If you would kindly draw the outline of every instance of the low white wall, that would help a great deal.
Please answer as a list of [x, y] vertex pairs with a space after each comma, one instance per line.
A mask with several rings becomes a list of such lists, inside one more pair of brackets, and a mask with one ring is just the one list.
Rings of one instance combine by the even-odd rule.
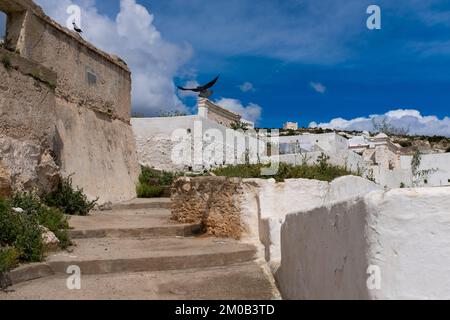
[[418, 171], [429, 171], [425, 177], [415, 185], [411, 167], [412, 156], [400, 156], [400, 167], [397, 169], [389, 170], [380, 166], [372, 166], [371, 168], [375, 181], [383, 187], [392, 188], [398, 188], [402, 185], [406, 187], [411, 187], [415, 186], [422, 187], [433, 187], [450, 186], [450, 153], [446, 153], [442, 154], [427, 154], [421, 156], [421, 162]]
[[342, 150], [348, 150], [348, 140], [345, 138], [335, 133], [326, 133], [322, 134], [308, 134], [293, 136], [279, 136], [280, 144], [295, 144], [297, 143], [301, 145], [316, 145], [326, 152], [337, 153]]
[[[289, 213], [309, 210], [342, 200], [354, 198], [365, 194], [374, 190], [380, 190], [377, 185], [363, 178], [351, 176], [345, 176], [337, 179], [330, 183], [322, 181], [303, 179], [291, 179], [281, 183], [275, 183], [275, 180], [248, 179], [244, 180], [245, 189], [244, 196], [242, 200], [242, 213], [244, 217], [248, 217], [248, 221], [247, 225], [252, 226], [258, 225], [258, 229], [251, 227], [248, 237], [252, 239], [259, 237], [260, 241], [265, 245], [266, 250], [265, 254], [266, 260], [270, 262], [273, 269], [277, 268], [280, 262], [281, 256], [281, 227], [284, 222], [285, 218]], [[259, 221], [253, 218], [257, 216]]]
[[350, 150], [339, 150], [337, 153], [316, 151], [317, 152], [308, 152], [300, 154], [283, 154], [277, 157], [271, 157], [275, 160], [279, 159], [279, 162], [284, 163], [296, 165], [300, 165], [305, 162], [310, 165], [317, 164], [319, 157], [323, 154], [329, 157], [328, 163], [337, 166], [344, 167], [351, 171], [355, 173], [359, 172], [364, 173], [367, 169], [367, 164], [363, 157]]
[[[422, 185], [427, 186], [450, 186], [450, 153], [444, 153], [442, 154], [426, 154], [421, 156], [421, 161], [420, 165], [419, 170], [431, 170], [431, 171], [427, 178], [427, 183], [422, 183]], [[411, 171], [411, 166], [412, 156], [401, 156], [400, 161], [402, 170]]]
[[[450, 188], [397, 189], [386, 192], [374, 191], [358, 199], [349, 200], [329, 206], [288, 215], [282, 229], [282, 261], [276, 275], [282, 296], [287, 299], [450, 299]], [[368, 270], [376, 270], [371, 279]]]
[[[226, 163], [245, 163], [247, 152], [251, 162], [257, 163], [257, 149], [265, 150], [265, 143], [249, 135], [234, 131], [215, 122], [199, 116], [187, 116], [185, 117], [151, 118], [133, 118], [131, 122], [136, 140], [139, 160], [141, 164], [161, 170], [172, 171], [186, 171], [190, 170], [199, 171], [223, 166]], [[239, 145], [229, 136], [230, 132], [234, 135], [234, 139], [245, 141]], [[197, 141], [201, 142], [197, 146]]]

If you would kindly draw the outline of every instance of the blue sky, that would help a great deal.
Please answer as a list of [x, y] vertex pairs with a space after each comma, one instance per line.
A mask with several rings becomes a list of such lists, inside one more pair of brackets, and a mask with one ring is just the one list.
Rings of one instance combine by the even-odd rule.
[[[234, 105], [227, 104], [232, 108], [245, 111], [247, 107], [259, 106], [262, 113], [252, 113], [260, 127], [280, 127], [284, 121], [298, 121], [301, 126], [308, 126], [312, 121], [327, 127], [335, 117], [347, 119], [343, 126], [352, 127], [355, 123], [352, 119], [360, 117], [370, 120], [370, 115], [383, 115], [392, 110], [406, 110], [399, 116], [409, 123], [418, 115], [414, 110], [420, 111], [418, 128], [427, 122], [420, 117], [435, 116], [431, 133], [450, 134], [449, 104], [450, 98], [450, 0], [400, 0], [396, 1], [334, 0], [257, 0], [189, 0], [137, 0], [137, 4], [143, 5], [152, 19], [149, 24], [126, 30], [141, 30], [149, 27], [160, 35], [162, 44], [152, 49], [151, 54], [159, 50], [165, 53], [146, 62], [163, 60], [166, 79], [163, 92], [178, 95], [169, 101], [165, 98], [135, 94], [135, 111], [154, 113], [160, 103], [162, 109], [187, 107], [191, 112], [195, 101], [191, 96], [181, 96], [174, 89], [173, 85], [207, 81], [220, 72], [221, 78], [215, 89], [215, 99], [224, 101], [234, 99]], [[102, 1], [84, 0], [75, 2], [114, 22], [118, 13], [128, 6], [135, 15], [142, 15], [133, 0], [123, 0], [122, 7], [119, 0]], [[382, 13], [382, 30], [370, 30], [366, 28], [367, 7], [372, 4], [380, 5]], [[63, 16], [64, 7], [54, 8], [56, 3], [67, 3], [71, 1], [37, 0], [56, 19]], [[96, 34], [91, 41], [108, 50], [114, 50], [113, 37], [108, 44]], [[133, 66], [141, 63], [136, 55], [117, 48]], [[163, 55], [178, 60], [175, 64], [163, 59]], [[134, 90], [144, 92], [145, 84], [136, 83], [143, 88]], [[150, 100], [153, 105], [147, 109], [145, 103]], [[242, 90], [244, 82], [247, 90]]]

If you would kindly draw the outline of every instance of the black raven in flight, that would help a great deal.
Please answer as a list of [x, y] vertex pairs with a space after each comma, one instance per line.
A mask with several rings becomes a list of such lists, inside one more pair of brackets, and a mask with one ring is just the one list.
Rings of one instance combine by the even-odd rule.
[[202, 86], [198, 86], [197, 88], [185, 88], [178, 86], [178, 90], [179, 89], [183, 91], [191, 91], [199, 93], [199, 96], [203, 98], [209, 98], [213, 93], [213, 91], [209, 90], [208, 90], [216, 84], [220, 76], [220, 75], [215, 78], [215, 79], [208, 83]]

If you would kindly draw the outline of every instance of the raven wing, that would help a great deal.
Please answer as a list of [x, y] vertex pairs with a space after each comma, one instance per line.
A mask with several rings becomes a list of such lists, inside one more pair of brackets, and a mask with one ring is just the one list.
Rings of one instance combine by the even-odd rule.
[[178, 89], [184, 91], [189, 91], [200, 92], [199, 88], [185, 88], [178, 86], [177, 87]]
[[201, 91], [207, 90], [208, 89], [214, 86], [217, 82], [220, 76], [220, 75], [218, 76], [213, 80], [207, 84], [201, 87], [202, 90]]

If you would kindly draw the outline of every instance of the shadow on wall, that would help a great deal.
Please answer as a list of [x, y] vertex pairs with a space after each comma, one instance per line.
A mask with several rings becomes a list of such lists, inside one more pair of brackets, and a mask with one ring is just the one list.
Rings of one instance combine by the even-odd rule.
[[367, 271], [369, 265], [366, 254], [368, 247], [366, 237], [366, 210], [364, 201], [360, 199], [355, 202], [347, 202], [339, 203], [331, 207], [322, 207], [306, 212], [288, 215], [282, 229], [281, 238], [282, 258], [281, 265], [276, 274], [276, 278], [284, 299], [293, 300], [313, 300], [318, 299], [333, 300], [337, 299], [352, 300], [370, 300], [367, 284]]
[[7, 17], [5, 13], [1, 11], [0, 12], [0, 42], [3, 42], [5, 38], [6, 34], [6, 27]]

